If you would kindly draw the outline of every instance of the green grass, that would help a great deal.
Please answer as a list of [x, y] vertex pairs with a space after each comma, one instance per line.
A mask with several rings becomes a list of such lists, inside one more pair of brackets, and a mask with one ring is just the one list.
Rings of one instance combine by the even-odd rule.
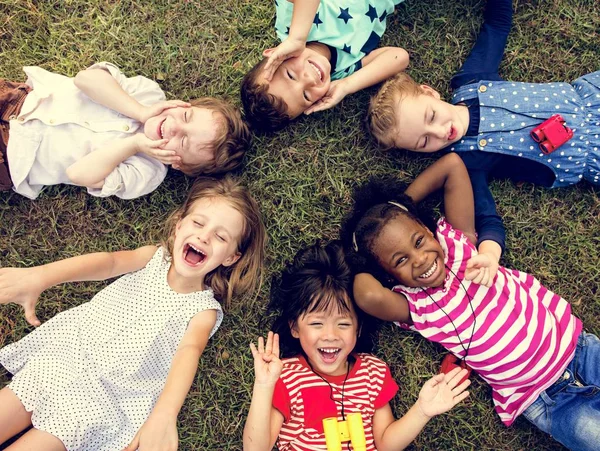
[[[177, 1], [64, 1], [0, 0], [0, 77], [23, 81], [22, 65], [38, 65], [69, 76], [99, 60], [113, 61], [128, 74], [140, 74], [159, 80], [168, 97], [185, 99], [207, 95], [225, 96], [238, 105], [239, 84], [246, 70], [258, 60], [262, 49], [275, 43], [273, 4], [265, 0]], [[337, 109], [302, 119], [277, 136], [256, 138], [241, 175], [260, 202], [269, 232], [268, 274], [278, 270], [300, 248], [318, 238], [335, 238], [342, 215], [348, 210], [351, 187], [373, 175], [395, 173], [409, 181], [433, 160], [398, 152], [387, 154], [377, 152], [362, 125], [371, 89], [347, 99]], [[0, 195], [0, 266], [30, 266], [91, 251], [124, 249], [156, 241], [166, 215], [183, 199], [191, 181], [173, 172], [153, 194], [134, 201], [92, 198], [79, 188], [63, 186], [49, 188], [34, 202], [8, 192]], [[600, 333], [600, 191], [585, 183], [568, 189], [550, 191], [528, 185], [518, 187], [508, 182], [494, 182], [492, 188], [509, 234], [503, 264], [532, 273], [570, 302], [589, 332]], [[248, 342], [265, 331], [264, 307], [268, 291], [266, 283], [257, 301], [241, 300], [227, 313], [224, 323], [203, 355], [196, 381], [179, 418], [180, 449], [241, 450], [241, 435], [251, 395], [253, 372]], [[598, 69], [600, 16], [596, 0], [515, 0], [515, 22], [501, 70], [504, 78], [527, 81], [571, 80]], [[407, 0], [391, 19], [382, 44], [404, 46], [411, 54], [411, 75], [443, 91], [469, 51], [480, 25], [484, 1]], [[493, 412], [490, 389], [476, 377], [470, 398], [450, 413], [433, 420], [410, 448], [417, 450], [556, 450], [561, 446], [520, 418], [512, 428], [505, 428]], [[387, 362], [400, 386], [400, 394], [392, 403], [399, 416], [415, 401], [420, 385], [437, 370], [442, 355], [441, 348], [389, 325], [382, 329], [377, 354]], [[37, 314], [44, 321], [61, 311], [87, 301], [104, 283], [81, 283], [55, 287], [42, 295]], [[11, 343], [31, 331], [17, 307], [0, 308], [0, 346]], [[0, 386], [8, 382], [9, 375], [0, 371]]]

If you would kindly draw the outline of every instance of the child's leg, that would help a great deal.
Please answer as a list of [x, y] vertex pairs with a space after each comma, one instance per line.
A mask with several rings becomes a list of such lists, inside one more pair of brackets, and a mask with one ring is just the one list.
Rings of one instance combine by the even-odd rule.
[[31, 413], [26, 411], [23, 405], [15, 394], [7, 386], [0, 391], [0, 444], [4, 443], [7, 440], [31, 425]]
[[61, 441], [54, 436], [44, 431], [33, 428], [26, 433], [4, 451], [28, 451], [33, 450], [56, 451], [66, 451], [66, 449]]

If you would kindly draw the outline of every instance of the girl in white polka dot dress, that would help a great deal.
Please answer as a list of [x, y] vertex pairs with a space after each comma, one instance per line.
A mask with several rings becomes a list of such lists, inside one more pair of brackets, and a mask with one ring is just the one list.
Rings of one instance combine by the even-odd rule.
[[19, 341], [0, 349], [0, 362], [13, 376], [11, 383], [0, 391], [0, 443], [33, 425], [10, 449], [61, 450], [121, 450], [178, 449], [176, 419], [196, 374], [198, 361], [209, 339], [219, 326], [223, 316], [219, 301], [229, 302], [234, 294], [251, 292], [257, 288], [264, 254], [265, 232], [257, 205], [246, 189], [230, 177], [222, 179], [202, 178], [195, 183], [183, 206], [173, 213], [167, 223], [167, 238], [161, 246], [144, 246], [132, 251], [87, 254], [37, 267], [0, 269], [0, 303], [14, 302], [23, 306], [27, 322], [36, 326], [41, 325], [35, 314], [35, 305], [41, 292], [54, 285], [70, 281], [103, 280], [126, 274], [99, 292], [90, 302], [59, 314]]

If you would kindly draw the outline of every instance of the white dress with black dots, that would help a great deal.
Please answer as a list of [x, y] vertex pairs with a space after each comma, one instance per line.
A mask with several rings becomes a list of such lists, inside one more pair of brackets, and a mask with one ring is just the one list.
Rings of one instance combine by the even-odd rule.
[[159, 248], [145, 268], [120, 278], [94, 296], [90, 302], [59, 314], [19, 341], [0, 349], [0, 363], [14, 376], [9, 386], [32, 415], [33, 426], [59, 438], [68, 450], [120, 450], [129, 444], [150, 413], [164, 386], [172, 359], [191, 319], [198, 312], [209, 309], [217, 310], [217, 320], [210, 336], [218, 329], [223, 317], [221, 307], [210, 290], [186, 294], [175, 293], [168, 284], [166, 276], [171, 263], [163, 258], [163, 248]]

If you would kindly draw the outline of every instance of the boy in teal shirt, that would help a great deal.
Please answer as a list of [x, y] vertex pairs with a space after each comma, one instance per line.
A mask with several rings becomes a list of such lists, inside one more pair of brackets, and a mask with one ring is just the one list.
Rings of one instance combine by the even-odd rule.
[[409, 57], [404, 49], [394, 47], [376, 48], [386, 28], [386, 18], [402, 0], [295, 0], [276, 0], [276, 32], [282, 42], [278, 47], [264, 50], [264, 59], [246, 75], [242, 84], [241, 95], [247, 119], [256, 131], [270, 131], [282, 128], [302, 113], [308, 114], [333, 107], [347, 95], [378, 83], [407, 68]]

